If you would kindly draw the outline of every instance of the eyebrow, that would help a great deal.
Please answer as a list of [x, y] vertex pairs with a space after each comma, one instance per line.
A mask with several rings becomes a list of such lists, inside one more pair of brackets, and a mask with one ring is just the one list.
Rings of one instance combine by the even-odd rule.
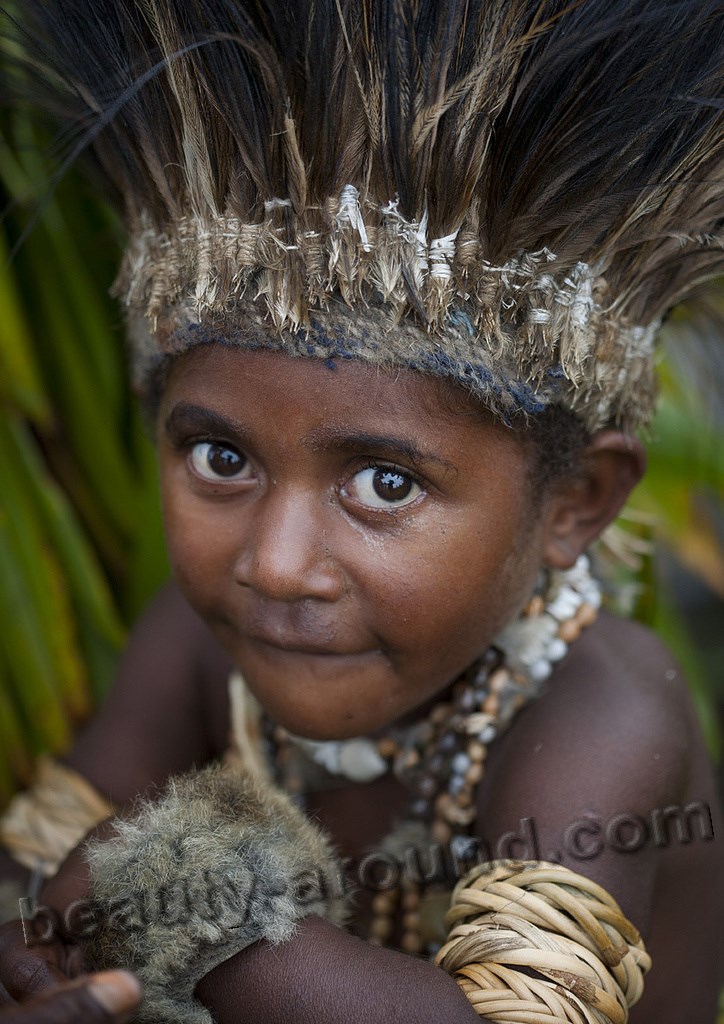
[[185, 430], [196, 429], [205, 433], [231, 436], [237, 439], [245, 439], [249, 432], [240, 422], [226, 417], [209, 408], [183, 402], [179, 402], [172, 410], [165, 421], [164, 428], [167, 434], [172, 437]]
[[[420, 445], [417, 441], [409, 438], [324, 426], [315, 430], [301, 443], [310, 450], [323, 453], [336, 452], [356, 453], [362, 450], [373, 451], [391, 458], [400, 458], [415, 467], [433, 463], [457, 474], [457, 467], [441, 456]], [[250, 429], [240, 422], [206, 407], [180, 402], [172, 409], [164, 424], [165, 431], [172, 438], [180, 432], [195, 429], [207, 434], [215, 434], [239, 441], [244, 445], [251, 434]]]
[[345, 430], [332, 427], [324, 427], [312, 432], [309, 440], [304, 443], [316, 451], [330, 451], [355, 452], [361, 449], [373, 450], [391, 457], [401, 457], [414, 467], [427, 463], [436, 463], [447, 470], [457, 473], [457, 467], [439, 455], [420, 445], [417, 441], [404, 437]]

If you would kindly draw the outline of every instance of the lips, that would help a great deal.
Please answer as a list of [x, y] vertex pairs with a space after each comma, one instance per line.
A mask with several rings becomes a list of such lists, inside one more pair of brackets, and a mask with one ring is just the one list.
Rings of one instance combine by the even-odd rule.
[[347, 657], [371, 653], [374, 646], [355, 637], [346, 625], [330, 618], [326, 608], [317, 607], [309, 603], [297, 605], [264, 604], [264, 606], [256, 605], [246, 611], [237, 621], [236, 631], [253, 644], [283, 652], [303, 655]]
[[266, 634], [246, 633], [245, 638], [253, 643], [284, 652], [288, 653], [321, 656], [331, 656], [344, 657], [366, 652], [336, 649], [327, 644], [304, 641], [295, 637], [280, 636], [274, 636]]

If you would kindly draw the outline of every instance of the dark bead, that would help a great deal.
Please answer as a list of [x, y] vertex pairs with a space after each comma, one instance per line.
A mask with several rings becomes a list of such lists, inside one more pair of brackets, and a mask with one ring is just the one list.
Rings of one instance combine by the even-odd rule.
[[502, 652], [497, 648], [490, 646], [478, 661], [478, 672], [485, 671], [490, 672], [500, 664], [502, 660]]
[[464, 690], [456, 700], [456, 707], [463, 712], [470, 712], [475, 706], [475, 695], [472, 689], [466, 687]]
[[450, 753], [457, 748], [458, 738], [454, 733], [448, 732], [441, 736], [436, 745], [437, 750], [441, 753]]
[[414, 785], [414, 789], [419, 796], [429, 800], [437, 794], [438, 786], [437, 781], [429, 775], [425, 774], [416, 779]]
[[420, 819], [427, 818], [431, 812], [431, 805], [429, 801], [424, 799], [415, 799], [410, 806], [410, 812], [413, 817]]

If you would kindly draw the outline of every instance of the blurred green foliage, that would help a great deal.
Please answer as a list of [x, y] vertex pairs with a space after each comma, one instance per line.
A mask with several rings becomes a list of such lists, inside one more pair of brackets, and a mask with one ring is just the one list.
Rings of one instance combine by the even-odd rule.
[[0, 206], [5, 210], [0, 237], [0, 679], [0, 806], [18, 785], [28, 780], [33, 757], [43, 750], [61, 751], [109, 683], [130, 622], [167, 574], [158, 503], [154, 453], [129, 390], [117, 308], [107, 295], [120, 254], [120, 226], [79, 177], [71, 176], [54, 192], [49, 190], [50, 164], [41, 156], [46, 145], [21, 111], [0, 124]]
[[[109, 684], [128, 626], [167, 573], [158, 504], [154, 454], [128, 386], [119, 310], [107, 295], [121, 251], [121, 226], [78, 174], [70, 173], [57, 189], [49, 189], [51, 163], [42, 156], [46, 144], [25, 114], [20, 111], [0, 122], [0, 203], [5, 212], [0, 233], [0, 672], [0, 805], [29, 777], [33, 757], [42, 750], [61, 751]], [[724, 563], [702, 497], [723, 494], [722, 430], [688, 402], [680, 377], [669, 375], [651, 437], [649, 474], [631, 502], [625, 527], [638, 544], [657, 535], [713, 587], [724, 589]], [[712, 750], [719, 749], [716, 703], [724, 699], [701, 663], [675, 600], [653, 577], [653, 558], [643, 555], [644, 588], [633, 595], [637, 614], [660, 630], [688, 670]]]

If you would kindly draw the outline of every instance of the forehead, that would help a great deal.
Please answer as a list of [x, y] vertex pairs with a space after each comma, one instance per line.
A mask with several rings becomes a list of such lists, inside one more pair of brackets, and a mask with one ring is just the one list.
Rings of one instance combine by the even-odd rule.
[[246, 350], [212, 343], [192, 349], [172, 361], [161, 404], [161, 418], [167, 417], [177, 403], [192, 403], [244, 422], [251, 419], [268, 423], [276, 432], [293, 434], [300, 439], [311, 438], [321, 429], [416, 438], [438, 449], [456, 453], [457, 459], [489, 459], [494, 455], [520, 462], [524, 448], [519, 435], [495, 419], [478, 401], [457, 385], [408, 369], [387, 369], [357, 360], [324, 361], [265, 350]]

